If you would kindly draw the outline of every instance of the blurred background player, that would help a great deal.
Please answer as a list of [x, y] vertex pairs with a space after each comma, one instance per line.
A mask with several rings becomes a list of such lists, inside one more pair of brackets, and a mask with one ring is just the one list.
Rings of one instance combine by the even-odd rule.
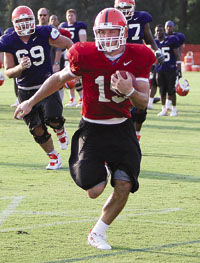
[[[12, 22], [15, 30], [8, 34], [4, 34], [0, 40], [0, 51], [4, 52], [5, 62], [4, 60], [5, 74], [10, 78], [16, 77], [18, 88], [18, 96], [20, 103], [30, 97], [39, 89], [42, 84], [52, 73], [52, 68], [50, 58], [50, 51], [51, 45], [57, 47], [66, 48], [70, 48], [73, 44], [71, 40], [65, 37], [61, 36], [58, 30], [49, 26], [35, 26], [35, 17], [32, 10], [26, 6], [18, 6], [12, 13]], [[57, 136], [60, 148], [64, 150], [67, 148], [68, 142], [68, 137], [64, 125], [65, 120], [62, 115], [63, 108], [58, 91], [35, 106], [31, 112], [24, 119], [33, 137], [50, 158], [49, 163], [46, 168], [47, 169], [53, 170], [61, 168], [62, 164], [61, 158], [57, 151], [55, 150], [51, 136], [47, 129], [47, 125], [53, 129]]]
[[[174, 32], [174, 27], [175, 25], [173, 21], [167, 21], [165, 24], [165, 34], [169, 36], [173, 36], [172, 35], [176, 36], [178, 48], [178, 60], [176, 61], [177, 67], [177, 77], [178, 79], [182, 77], [181, 67], [181, 53], [182, 47], [185, 41], [185, 37], [184, 34], [178, 32]], [[157, 66], [155, 65], [153, 69], [153, 71], [152, 75], [153, 75], [152, 79], [151, 88], [148, 106], [148, 109], [153, 109], [153, 104], [155, 99], [157, 99], [158, 98], [154, 98], [157, 91], [157, 86], [158, 86], [156, 78], [156, 74]], [[172, 110], [171, 109], [172, 98], [167, 94], [166, 103], [166, 107], [168, 110]], [[179, 63], [180, 65], [178, 65]]]
[[[134, 43], [150, 45], [151, 49], [154, 50], [156, 56], [159, 63], [163, 63], [164, 61], [164, 56], [158, 48], [152, 34], [150, 27], [150, 22], [152, 22], [152, 16], [148, 13], [144, 11], [135, 11], [136, 7], [136, 5], [135, 0], [115, 0], [114, 5], [114, 7], [121, 11], [125, 16], [128, 22], [128, 34], [127, 43]], [[136, 128], [136, 134], [139, 141], [141, 136], [141, 131], [142, 125], [146, 119], [147, 109], [143, 110], [133, 107], [132, 112], [131, 110], [132, 116], [132, 120], [134, 121]]]
[[49, 21], [49, 14], [50, 14], [48, 9], [43, 7], [41, 8], [37, 11], [37, 13], [38, 25], [41, 26], [43, 26], [48, 25]]
[[[174, 32], [174, 29], [175, 25], [173, 21], [166, 21], [165, 26], [165, 31], [166, 35], [170, 36], [173, 35], [177, 37], [179, 42], [178, 53], [179, 51], [179, 58], [181, 59], [176, 61], [177, 64], [181, 64], [181, 60], [182, 46], [184, 45], [186, 38], [185, 40], [185, 35], [179, 32]], [[171, 110], [172, 99], [169, 95], [168, 98], [166, 101], [166, 105], [167, 109]], [[182, 74], [181, 67], [178, 67], [178, 65], [176, 66], [180, 69], [177, 69], [177, 76], [179, 80], [182, 76]]]
[[[179, 52], [178, 50], [179, 44], [176, 37], [172, 35], [170, 36], [165, 35], [164, 27], [161, 25], [157, 25], [155, 28], [156, 39], [155, 40], [157, 44], [157, 45], [163, 52], [165, 56], [165, 62], [162, 64], [157, 66], [156, 70], [158, 86], [160, 87], [160, 91], [162, 107], [162, 111], [157, 115], [160, 116], [167, 116], [168, 114], [168, 110], [166, 106], [166, 95], [168, 94], [172, 100], [172, 110], [170, 114], [171, 117], [174, 117], [178, 115], [177, 109], [176, 106], [176, 90], [175, 85], [176, 81], [177, 69], [176, 62], [178, 58], [179, 60]], [[182, 65], [178, 64], [179, 68]]]
[[[60, 69], [61, 58], [63, 50], [62, 48], [51, 47], [51, 61], [54, 73], [59, 71]], [[51, 25], [57, 29], [60, 23], [57, 16], [53, 14], [49, 18], [49, 25]], [[60, 28], [59, 31], [61, 34], [71, 39], [71, 33], [69, 31], [62, 28]], [[59, 93], [61, 98], [62, 103], [63, 102], [64, 96], [64, 87], [63, 87], [59, 89]]]
[[[85, 22], [81, 21], [77, 21], [77, 15], [76, 10], [72, 9], [68, 9], [66, 12], [66, 22], [64, 22], [59, 25], [59, 29], [62, 28], [64, 28], [70, 31], [71, 35], [71, 40], [72, 38], [73, 43], [82, 42], [86, 42], [87, 40], [87, 26]], [[69, 89], [70, 93], [70, 99], [66, 106], [72, 106], [81, 107], [82, 105], [82, 84], [80, 80], [76, 82], [75, 87], [76, 88], [71, 88]], [[66, 66], [68, 62], [67, 56], [67, 52], [65, 52], [64, 57], [65, 62], [64, 66]], [[75, 90], [77, 91], [79, 95], [79, 99], [78, 104], [75, 97]]]

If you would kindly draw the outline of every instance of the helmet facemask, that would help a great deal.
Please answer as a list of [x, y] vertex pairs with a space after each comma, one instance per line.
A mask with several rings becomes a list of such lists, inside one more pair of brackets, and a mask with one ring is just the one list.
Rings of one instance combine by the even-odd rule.
[[[121, 45], [125, 45], [126, 43], [125, 31], [125, 27], [116, 25], [118, 26], [116, 26], [108, 23], [103, 24], [98, 27], [95, 27], [94, 29], [95, 41], [98, 51], [111, 52], [120, 48]], [[119, 35], [117, 36], [107, 37], [109, 36], [100, 36], [100, 31], [106, 29], [118, 29], [119, 31]]]
[[124, 15], [126, 17], [127, 21], [131, 19], [132, 19], [133, 16], [135, 11], [135, 6], [130, 4], [128, 4], [125, 2], [120, 2], [122, 3], [118, 3], [120, 4], [114, 8], [116, 8], [121, 11]]
[[19, 18], [15, 18], [12, 22], [15, 30], [19, 36], [25, 36], [30, 35], [35, 33], [35, 18], [32, 16], [25, 14], [21, 14]]

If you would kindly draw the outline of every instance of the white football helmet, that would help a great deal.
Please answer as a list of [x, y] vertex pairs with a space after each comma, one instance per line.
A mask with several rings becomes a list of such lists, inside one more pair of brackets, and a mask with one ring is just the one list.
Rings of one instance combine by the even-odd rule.
[[[96, 18], [95, 21], [93, 28], [94, 33], [95, 37], [95, 42], [98, 49], [100, 51], [112, 52], [113, 50], [117, 50], [121, 46], [126, 44], [127, 33], [128, 31], [127, 23], [126, 19], [122, 13], [118, 10], [114, 8], [106, 8], [99, 13]], [[119, 29], [119, 35], [117, 36], [112, 37], [106, 36], [101, 36], [100, 32], [101, 30], [105, 30], [107, 29]]]
[[33, 12], [29, 7], [25, 6], [19, 6], [13, 10], [12, 15], [12, 21], [14, 28], [16, 32], [19, 36], [25, 36], [33, 34], [35, 31], [35, 17]]
[[115, 0], [114, 5], [114, 7], [122, 12], [126, 18], [128, 20], [132, 19], [133, 16], [135, 11], [136, 3], [135, 5], [135, 0]]
[[189, 82], [185, 79], [180, 79], [178, 80], [177, 78], [176, 83], [176, 93], [181, 96], [186, 96], [189, 92], [190, 91]]

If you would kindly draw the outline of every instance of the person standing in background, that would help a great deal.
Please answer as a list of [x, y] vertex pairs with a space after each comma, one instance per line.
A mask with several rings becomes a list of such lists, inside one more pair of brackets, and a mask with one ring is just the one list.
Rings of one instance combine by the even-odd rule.
[[173, 35], [169, 36], [165, 35], [164, 27], [161, 25], [157, 25], [155, 28], [156, 39], [155, 40], [159, 48], [164, 51], [165, 57], [165, 61], [162, 65], [158, 65], [156, 71], [157, 76], [156, 77], [158, 85], [160, 88], [161, 99], [162, 107], [162, 111], [156, 116], [167, 116], [168, 114], [168, 110], [166, 104], [166, 99], [167, 93], [172, 99], [172, 110], [170, 114], [171, 117], [174, 117], [178, 115], [177, 109], [176, 106], [176, 90], [175, 86], [177, 73], [177, 69], [180, 70], [180, 64], [177, 65], [176, 62], [179, 58], [179, 52], [178, 50], [179, 46], [179, 42], [177, 41], [177, 37]]
[[[73, 43], [82, 42], [86, 42], [87, 40], [87, 26], [85, 22], [81, 21], [77, 21], [77, 13], [75, 9], [68, 9], [66, 12], [66, 22], [61, 23], [59, 26], [59, 28], [65, 28], [69, 30], [71, 34], [71, 38], [73, 42]], [[80, 79], [76, 84], [75, 87], [70, 89], [70, 101], [65, 105], [68, 106], [72, 106], [81, 107], [82, 105], [82, 83]], [[65, 63], [64, 67], [65, 66], [69, 63], [68, 62], [66, 51], [64, 55]], [[75, 90], [78, 92], [79, 96], [79, 102], [77, 103], [75, 96]]]
[[[181, 64], [181, 59], [182, 47], [184, 44], [186, 39], [184, 34], [183, 34], [179, 32], [174, 32], [174, 28], [175, 26], [174, 22], [169, 20], [170, 21], [166, 21], [165, 26], [165, 31], [166, 35], [171, 36], [173, 35], [176, 36], [179, 42], [178, 53], [179, 53], [179, 57], [180, 59], [176, 61], [177, 64]], [[169, 97], [166, 100], [166, 106], [169, 111], [171, 108], [172, 101], [172, 97], [171, 96], [167, 96]], [[181, 65], [177, 71], [177, 76], [179, 80], [182, 76]], [[177, 66], [178, 68], [178, 65]]]
[[44, 26], [49, 24], [49, 15], [50, 13], [48, 9], [43, 7], [41, 8], [37, 11], [37, 13], [38, 25], [40, 26]]

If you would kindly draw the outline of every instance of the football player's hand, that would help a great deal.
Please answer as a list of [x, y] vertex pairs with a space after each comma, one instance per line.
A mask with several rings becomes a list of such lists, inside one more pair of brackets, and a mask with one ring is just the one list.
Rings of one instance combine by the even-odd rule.
[[29, 57], [27, 56], [23, 56], [20, 62], [20, 64], [23, 70], [29, 68], [30, 68], [31, 64], [31, 61]]
[[32, 107], [29, 102], [29, 100], [27, 100], [18, 105], [14, 113], [14, 118], [17, 119], [23, 119], [23, 117], [29, 113], [32, 109]]
[[132, 90], [133, 89], [132, 80], [131, 76], [127, 73], [126, 75], [127, 77], [125, 80], [121, 75], [119, 71], [116, 71], [116, 74], [112, 74], [111, 79], [111, 85], [114, 90], [118, 91], [121, 95], [125, 95], [129, 94]]
[[155, 51], [155, 53], [158, 63], [163, 64], [165, 60], [165, 58], [164, 53], [163, 55], [160, 49], [159, 49]]
[[182, 78], [182, 73], [181, 69], [177, 69], [176, 71], [176, 75], [178, 78], [178, 79]]

